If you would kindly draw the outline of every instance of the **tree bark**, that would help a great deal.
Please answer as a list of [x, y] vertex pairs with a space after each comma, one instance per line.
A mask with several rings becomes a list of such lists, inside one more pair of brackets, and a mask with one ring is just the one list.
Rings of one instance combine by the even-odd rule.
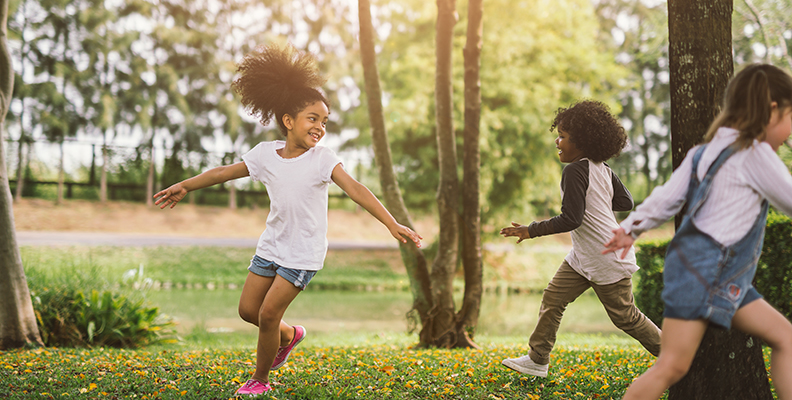
[[43, 345], [37, 325], [34, 311], [16, 239], [14, 224], [12, 203], [5, 158], [3, 127], [12, 97], [14, 77], [7, 41], [8, 0], [0, 0], [0, 350], [23, 347], [27, 345]]
[[[731, 21], [733, 5], [731, 0], [668, 0], [669, 28], [669, 47], [671, 103], [671, 124], [673, 165], [675, 169], [680, 165], [689, 149], [700, 142], [719, 110], [722, 95], [733, 71], [731, 44]], [[714, 328], [708, 328], [688, 374], [669, 390], [669, 400], [708, 399], [772, 399], [761, 349], [758, 341], [736, 331], [728, 332], [718, 331]], [[677, 228], [681, 221], [677, 216]]]
[[[368, 110], [372, 131], [372, 140], [379, 177], [385, 204], [398, 222], [412, 228], [413, 224], [403, 200], [394, 171], [390, 147], [386, 130], [379, 77], [376, 61], [373, 27], [369, 0], [359, 0], [359, 11], [361, 58], [363, 67]], [[400, 252], [407, 271], [413, 296], [413, 309], [418, 315], [422, 328], [419, 334], [420, 344], [426, 346], [431, 340], [429, 326], [429, 312], [432, 307], [431, 281], [425, 255], [410, 241], [405, 244], [400, 244]]]
[[467, 40], [464, 50], [464, 79], [465, 121], [463, 153], [463, 192], [462, 196], [463, 208], [462, 228], [463, 242], [461, 254], [465, 278], [465, 289], [462, 306], [457, 316], [457, 336], [467, 340], [457, 343], [457, 347], [478, 347], [472, 342], [479, 317], [483, 290], [482, 281], [483, 277], [480, 212], [480, 149], [479, 145], [480, 131], [481, 100], [480, 65], [483, 38], [483, 0], [468, 0], [468, 11]]
[[669, 399], [708, 399], [731, 400], [773, 400], [765, 364], [763, 360], [760, 341], [737, 330], [727, 331], [715, 328], [708, 328], [691, 367], [690, 372], [669, 390]]
[[670, 71], [672, 152], [673, 168], [677, 168], [684, 158], [688, 150], [701, 142], [709, 126], [720, 109], [722, 94], [733, 72], [733, 64], [731, 48], [731, 18], [733, 9], [731, 0], [668, 0], [669, 22], [669, 53]]
[[[24, 187], [25, 167], [25, 153], [23, 150], [25, 143], [23, 139], [25, 136], [23, 130], [18, 143], [17, 153], [18, 155], [17, 165], [16, 178], [16, 185], [15, 192], [14, 201], [18, 202], [21, 200]], [[23, 129], [22, 123], [20, 123], [20, 129]], [[27, 146], [31, 146], [28, 143]], [[20, 121], [22, 118], [20, 116]], [[23, 109], [24, 111], [24, 104]]]
[[457, 261], [459, 241], [459, 230], [458, 226], [459, 212], [458, 208], [459, 186], [456, 161], [456, 143], [453, 123], [452, 54], [453, 29], [457, 19], [455, 0], [437, 0], [436, 50], [435, 99], [436, 133], [438, 148], [439, 172], [439, 182], [437, 196], [439, 223], [438, 251], [433, 263], [431, 274], [434, 306], [430, 313], [433, 318], [431, 328], [432, 344], [439, 347], [453, 347], [457, 342], [454, 299], [453, 301], [453, 278]]
[[150, 141], [149, 156], [149, 164], [147, 177], [146, 190], [146, 206], [150, 207], [154, 207], [154, 202], [153, 198], [154, 192], [154, 185], [155, 163], [155, 153], [153, 139], [153, 132], [152, 134], [152, 140]]
[[100, 188], [99, 199], [102, 204], [106, 203], [108, 199], [107, 190], [107, 169], [109, 162], [109, 157], [107, 144], [102, 145], [102, 164], [100, 172]]
[[59, 159], [58, 172], [57, 195], [56, 200], [56, 204], [63, 204], [64, 200], [64, 182], [65, 178], [64, 165], [65, 152], [64, 147], [64, 141], [62, 137], [59, 143], [60, 156]]

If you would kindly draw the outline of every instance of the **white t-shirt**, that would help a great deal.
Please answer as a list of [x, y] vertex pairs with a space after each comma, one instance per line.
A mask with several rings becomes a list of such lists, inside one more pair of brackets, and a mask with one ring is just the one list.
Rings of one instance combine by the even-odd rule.
[[266, 228], [259, 238], [256, 255], [287, 268], [316, 271], [321, 269], [327, 252], [327, 231], [328, 189], [333, 169], [342, 161], [330, 148], [316, 146], [298, 157], [287, 159], [281, 157], [276, 150], [285, 147], [285, 141], [261, 142], [242, 157], [253, 180], [262, 182], [266, 187], [270, 200], [270, 210], [266, 223]]

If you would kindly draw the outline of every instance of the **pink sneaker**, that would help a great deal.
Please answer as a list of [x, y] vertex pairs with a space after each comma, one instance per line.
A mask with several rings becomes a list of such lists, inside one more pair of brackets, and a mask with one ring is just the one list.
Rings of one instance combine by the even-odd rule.
[[298, 344], [305, 338], [306, 332], [305, 328], [302, 326], [294, 326], [295, 334], [293, 339], [291, 343], [286, 346], [280, 347], [271, 367], [271, 370], [275, 370], [283, 366], [287, 361], [291, 351]]
[[272, 390], [269, 383], [262, 383], [254, 379], [250, 379], [241, 387], [235, 392], [235, 395], [245, 395], [254, 396], [259, 395]]

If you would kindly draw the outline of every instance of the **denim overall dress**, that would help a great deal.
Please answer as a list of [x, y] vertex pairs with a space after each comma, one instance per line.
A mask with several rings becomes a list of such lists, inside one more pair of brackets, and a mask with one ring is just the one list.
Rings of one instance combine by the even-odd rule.
[[763, 201], [761, 210], [749, 232], [737, 242], [729, 246], [724, 246], [696, 227], [695, 216], [706, 200], [714, 177], [720, 167], [735, 152], [731, 146], [724, 149], [710, 167], [702, 181], [698, 179], [696, 171], [705, 145], [694, 154], [692, 172], [686, 198], [687, 209], [680, 226], [669, 245], [665, 258], [663, 300], [665, 305], [664, 317], [688, 320], [705, 319], [722, 328], [729, 329], [734, 315], [739, 308], [762, 297], [752, 285], [763, 243], [768, 207], [767, 199]]

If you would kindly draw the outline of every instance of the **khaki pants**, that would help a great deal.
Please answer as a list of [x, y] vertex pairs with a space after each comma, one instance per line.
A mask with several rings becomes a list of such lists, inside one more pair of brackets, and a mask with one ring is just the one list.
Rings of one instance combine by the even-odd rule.
[[609, 317], [615, 326], [637, 340], [652, 354], [658, 356], [660, 349], [660, 329], [635, 306], [632, 291], [631, 278], [626, 278], [609, 285], [598, 285], [591, 282], [576, 272], [565, 260], [544, 290], [537, 325], [529, 339], [529, 357], [538, 364], [548, 364], [550, 354], [555, 344], [557, 331], [567, 305], [575, 300], [591, 286], [606, 310]]

